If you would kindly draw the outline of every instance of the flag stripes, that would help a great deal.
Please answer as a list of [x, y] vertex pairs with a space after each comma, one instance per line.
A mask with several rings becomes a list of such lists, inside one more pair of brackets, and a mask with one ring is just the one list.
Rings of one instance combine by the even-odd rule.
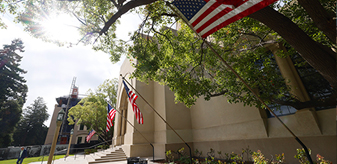
[[107, 109], [108, 110], [107, 115], [107, 121], [106, 132], [108, 132], [113, 125], [113, 120], [116, 114], [116, 110], [114, 109], [108, 104]]
[[137, 100], [138, 96], [135, 94], [130, 90], [129, 89], [124, 81], [123, 82], [124, 86], [127, 94], [129, 98], [130, 103], [132, 107], [133, 111], [135, 114], [137, 121], [139, 124], [143, 124], [143, 116], [135, 101]]
[[90, 142], [89, 141], [95, 133], [96, 131], [95, 130], [91, 130], [86, 138], [86, 142]]
[[198, 34], [204, 38], [229, 24], [234, 22], [259, 10], [271, 4], [278, 0], [243, 0], [241, 1], [235, 0], [176, 0], [172, 4], [179, 10]]

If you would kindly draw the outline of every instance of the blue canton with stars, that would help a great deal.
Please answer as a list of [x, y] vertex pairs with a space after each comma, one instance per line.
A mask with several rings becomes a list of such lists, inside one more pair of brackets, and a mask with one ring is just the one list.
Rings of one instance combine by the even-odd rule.
[[204, 0], [175, 0], [172, 4], [177, 7], [184, 16], [189, 20], [203, 7], [206, 3]]

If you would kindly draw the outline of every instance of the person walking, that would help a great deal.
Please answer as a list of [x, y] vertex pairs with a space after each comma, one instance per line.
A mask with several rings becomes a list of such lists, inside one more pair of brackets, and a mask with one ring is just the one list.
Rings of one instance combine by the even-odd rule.
[[22, 164], [24, 158], [27, 158], [27, 151], [28, 150], [24, 149], [24, 147], [21, 147], [21, 151], [19, 155], [18, 159], [16, 163], [18, 164]]

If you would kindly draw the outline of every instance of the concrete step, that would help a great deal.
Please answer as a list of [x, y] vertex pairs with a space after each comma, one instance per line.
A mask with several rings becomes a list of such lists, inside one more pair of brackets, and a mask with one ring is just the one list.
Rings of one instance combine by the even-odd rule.
[[108, 158], [120, 158], [121, 157], [126, 158], [126, 156], [124, 155], [120, 155], [118, 156], [104, 156], [100, 157], [105, 159]]
[[102, 163], [111, 162], [126, 161], [126, 157], [125, 159], [108, 159], [104, 160], [92, 161], [88, 162], [88, 164], [93, 164]]
[[95, 161], [100, 161], [113, 160], [126, 160], [126, 157], [118, 157], [114, 158], [105, 158], [95, 159]]
[[86, 154], [85, 158], [88, 162], [91, 161], [95, 161], [95, 160], [91, 155], [91, 154], [87, 155]]
[[93, 163], [96, 164], [127, 164], [127, 161], [117, 161], [113, 162], [103, 162]]
[[126, 154], [123, 153], [112, 153], [103, 155], [104, 156], [122, 156]]
[[126, 162], [127, 158], [125, 154], [122, 149], [120, 149], [114, 150], [113, 149], [106, 151], [102, 151], [91, 154], [90, 155], [88, 158], [86, 158], [88, 162], [88, 164], [94, 164], [103, 163], [107, 164], [113, 162]]

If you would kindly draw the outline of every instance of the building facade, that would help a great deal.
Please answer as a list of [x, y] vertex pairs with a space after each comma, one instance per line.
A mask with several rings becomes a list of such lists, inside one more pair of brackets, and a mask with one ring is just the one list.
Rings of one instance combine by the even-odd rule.
[[[65, 119], [64, 120], [61, 126], [59, 133], [57, 144], [69, 144], [70, 134], [71, 129], [73, 129], [73, 137], [71, 141], [71, 144], [81, 144], [86, 143], [86, 138], [88, 134], [88, 130], [86, 126], [82, 125], [74, 124], [76, 125], [69, 125], [69, 123], [67, 120], [68, 116], [67, 114], [68, 112], [66, 106], [69, 100], [69, 107], [68, 111], [71, 107], [76, 106], [81, 99], [76, 96], [72, 96], [68, 97], [69, 96], [64, 96], [62, 97], [56, 98], [57, 104], [55, 104], [54, 112], [53, 113], [48, 132], [45, 141], [44, 145], [51, 145], [56, 128], [56, 122], [58, 113], [63, 107], [63, 109], [66, 113]], [[98, 136], [94, 135], [91, 139], [92, 140], [98, 140]]]
[[[242, 154], [242, 149], [248, 148], [253, 151], [261, 150], [266, 157], [270, 159], [272, 155], [285, 153], [285, 158], [288, 163], [292, 163], [298, 161], [294, 157], [296, 150], [301, 147], [295, 139], [281, 124], [275, 117], [270, 117], [266, 110], [253, 107], [242, 106], [244, 104], [230, 104], [225, 97], [221, 96], [213, 98], [209, 101], [199, 98], [195, 104], [190, 108], [185, 107], [184, 104], [174, 102], [174, 93], [167, 87], [152, 81], [147, 84], [141, 82], [134, 79], [129, 79], [129, 74], [135, 70], [127, 59], [121, 67], [120, 73], [140, 94], [136, 102], [143, 115], [144, 121], [143, 125], [138, 124], [124, 88], [121, 77], [119, 80], [117, 100], [116, 108], [118, 111], [116, 115], [113, 142], [113, 146], [121, 146], [128, 157], [151, 157], [153, 152], [150, 143], [154, 145], [154, 154], [155, 158], [165, 158], [165, 151], [170, 150], [177, 150], [182, 147], [189, 152], [184, 142], [188, 143], [192, 149], [192, 152], [197, 149], [203, 152], [203, 156], [212, 149], [226, 153], [234, 152], [238, 154]], [[317, 111], [314, 109], [303, 109], [299, 111], [291, 112], [287, 115], [279, 117], [290, 129], [306, 146], [312, 150], [311, 156], [314, 160], [317, 153], [331, 161], [336, 162], [336, 108], [332, 108]], [[282, 75], [287, 79], [291, 79], [294, 83], [295, 88], [292, 92], [304, 100], [308, 98], [304, 88], [296, 73], [287, 59], [276, 59], [281, 70]], [[152, 106], [181, 137], [178, 137], [173, 131], [152, 109], [141, 97], [142, 96]], [[137, 130], [127, 123], [131, 122]]]

